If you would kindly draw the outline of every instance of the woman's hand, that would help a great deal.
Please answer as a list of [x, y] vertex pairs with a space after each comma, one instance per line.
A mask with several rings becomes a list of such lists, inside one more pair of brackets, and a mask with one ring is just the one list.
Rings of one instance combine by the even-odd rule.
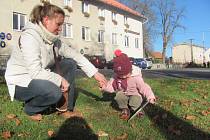
[[68, 81], [66, 79], [62, 78], [61, 85], [61, 90], [63, 93], [68, 91], [70, 85]]
[[99, 85], [100, 88], [107, 84], [107, 81], [103, 74], [102, 74], [98, 72], [96, 74], [95, 72], [94, 78], [98, 81]]

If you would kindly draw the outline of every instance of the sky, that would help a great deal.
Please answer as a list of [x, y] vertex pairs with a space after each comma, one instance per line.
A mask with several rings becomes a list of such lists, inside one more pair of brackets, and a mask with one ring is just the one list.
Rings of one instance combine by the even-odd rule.
[[[172, 53], [172, 48], [173, 44], [176, 44], [185, 42], [190, 43], [190, 39], [192, 39], [193, 44], [203, 46], [204, 43], [205, 48], [210, 48], [210, 0], [176, 0], [178, 8], [183, 7], [185, 7], [185, 17], [181, 20], [181, 24], [186, 28], [185, 30], [181, 29], [175, 31], [173, 40], [172, 41], [169, 45], [167, 49], [166, 56], [170, 57]], [[162, 52], [162, 41], [161, 37], [158, 37], [154, 43], [154, 51], [157, 51]]]

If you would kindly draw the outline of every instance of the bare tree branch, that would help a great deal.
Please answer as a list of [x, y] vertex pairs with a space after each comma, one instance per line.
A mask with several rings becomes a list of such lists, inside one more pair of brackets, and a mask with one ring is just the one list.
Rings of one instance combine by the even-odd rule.
[[163, 63], [165, 63], [166, 50], [170, 41], [171, 41], [174, 33], [176, 29], [180, 28], [184, 28], [185, 27], [180, 24], [181, 19], [184, 15], [184, 11], [186, 11], [182, 8], [183, 9], [178, 9], [176, 6], [175, 0], [169, 0], [171, 1], [165, 0], [156, 0], [156, 8], [157, 8], [159, 12], [160, 24], [159, 24], [161, 28], [161, 34], [163, 42], [163, 52], [162, 50], [163, 58]]
[[155, 0], [140, 0], [142, 1], [136, 0], [117, 0], [120, 1], [122, 3], [123, 3], [129, 7], [137, 11], [148, 18], [148, 22], [144, 24], [143, 25], [143, 46], [146, 54], [150, 54], [152, 52], [153, 48], [153, 42], [155, 38], [157, 35], [156, 27], [157, 25], [157, 18], [155, 12], [152, 7], [153, 7], [154, 3]]

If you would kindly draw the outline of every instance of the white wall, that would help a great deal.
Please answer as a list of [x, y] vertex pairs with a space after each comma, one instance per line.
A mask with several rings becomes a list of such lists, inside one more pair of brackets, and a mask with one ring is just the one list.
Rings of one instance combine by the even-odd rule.
[[[194, 45], [192, 47], [192, 52], [191, 49], [191, 45], [189, 44], [182, 44], [174, 46], [172, 50], [172, 54], [173, 62], [176, 63], [190, 63], [192, 60], [192, 58], [193, 58], [193, 61], [193, 62], [198, 64], [202, 64], [204, 60], [204, 48]], [[193, 57], [192, 56], [191, 53], [193, 53]]]
[[[69, 23], [71, 23], [73, 28], [73, 38], [62, 38], [68, 44], [70, 44], [79, 51], [86, 48], [87, 53], [94, 54], [105, 55], [106, 59], [110, 61], [113, 57], [114, 50], [118, 48], [120, 49], [131, 57], [139, 58], [143, 57], [143, 39], [142, 26], [142, 22], [131, 17], [127, 15], [129, 27], [128, 30], [139, 33], [139, 35], [132, 33], [125, 33], [126, 26], [124, 24], [124, 16], [127, 12], [122, 13], [122, 11], [118, 11], [116, 8], [114, 9], [117, 14], [117, 26], [112, 21], [112, 16], [111, 18], [113, 7], [111, 9], [110, 6], [103, 5], [105, 9], [105, 21], [100, 20], [98, 17], [98, 7], [97, 2], [91, 1], [90, 8], [90, 17], [85, 17], [81, 10], [81, 5], [82, 1], [78, 0], [73, 0], [72, 5], [73, 12], [68, 12], [65, 8], [64, 10], [66, 14], [69, 18], [68, 19]], [[21, 32], [19, 31], [14, 31], [12, 26], [13, 18], [13, 12], [17, 12], [19, 13], [26, 14], [28, 21], [29, 15], [32, 9], [35, 5], [40, 4], [40, 0], [1, 0], [0, 3], [1, 7], [0, 12], [0, 32], [11, 33], [13, 38], [9, 41], [6, 41], [8, 47], [0, 48], [0, 54], [10, 54], [12, 48], [18, 45], [18, 39]], [[81, 30], [82, 26], [90, 27], [91, 31], [91, 41], [86, 41], [82, 40], [81, 35]], [[98, 30], [102, 29], [105, 31], [104, 38], [104, 43], [98, 43]], [[118, 45], [113, 45], [111, 41], [112, 37], [112, 33], [118, 33], [117, 38]], [[62, 8], [64, 7], [63, 0], [51, 0], [52, 4], [56, 4], [58, 6]], [[124, 38], [125, 34], [129, 36], [129, 47], [126, 48], [124, 45]], [[139, 48], [135, 48], [135, 38], [139, 38]]]
[[[126, 27], [124, 24], [124, 15], [118, 13], [117, 16], [117, 24], [115, 25], [112, 21], [112, 11], [108, 10], [106, 10], [105, 13], [105, 27], [106, 31], [105, 36], [106, 44], [105, 49], [107, 60], [109, 60], [113, 58], [113, 54], [114, 50], [119, 49], [120, 49], [130, 57], [141, 58], [143, 58], [143, 37], [142, 26], [142, 22], [139, 21], [128, 17], [128, 23], [129, 27], [128, 30], [131, 31], [138, 33], [140, 34], [138, 35], [133, 33], [125, 32]], [[112, 33], [117, 33], [117, 45], [113, 45], [112, 42]], [[129, 46], [127, 47], [125, 47], [124, 42], [125, 35], [129, 36]], [[135, 48], [135, 38], [139, 38], [139, 48]]]

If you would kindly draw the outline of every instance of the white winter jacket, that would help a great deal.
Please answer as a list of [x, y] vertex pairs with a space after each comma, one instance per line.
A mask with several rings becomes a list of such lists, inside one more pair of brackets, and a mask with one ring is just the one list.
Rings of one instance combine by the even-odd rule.
[[[61, 85], [61, 81], [62, 77], [59, 75], [53, 72], [48, 68], [54, 64], [53, 46], [53, 42], [54, 43], [56, 39], [58, 42], [58, 36], [54, 35], [45, 29], [41, 23], [39, 25], [29, 22], [24, 28], [20, 37], [20, 46], [14, 47], [10, 58], [8, 61], [5, 76], [11, 99], [12, 100], [14, 99], [15, 85], [21, 86], [23, 87], [27, 87], [32, 79], [39, 79], [48, 80], [54, 83], [59, 86]], [[77, 52], [71, 47], [61, 42], [60, 42], [58, 47], [56, 49], [56, 55], [62, 56], [66, 58], [71, 58], [77, 62], [77, 63], [86, 74], [89, 77], [91, 77], [98, 71], [84, 56]]]

